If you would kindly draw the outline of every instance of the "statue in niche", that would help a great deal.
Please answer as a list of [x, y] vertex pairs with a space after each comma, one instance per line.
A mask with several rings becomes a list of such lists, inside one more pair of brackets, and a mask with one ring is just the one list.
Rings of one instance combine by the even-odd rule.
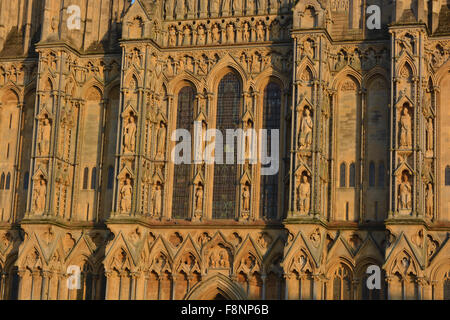
[[303, 45], [304, 51], [304, 56], [307, 56], [311, 58], [312, 60], [314, 57], [314, 52], [310, 41], [306, 40]]
[[243, 41], [245, 42], [249, 42], [250, 40], [250, 34], [249, 27], [248, 23], [244, 23], [243, 28]]
[[264, 27], [263, 23], [259, 22], [261, 23], [258, 23], [256, 27], [256, 31], [257, 41], [262, 41], [266, 40], [264, 38]]
[[203, 26], [199, 26], [197, 33], [197, 44], [202, 45], [204, 45], [206, 41], [205, 30]]
[[157, 158], [164, 159], [165, 150], [166, 138], [166, 129], [165, 125], [161, 120], [160, 125], [160, 126], [158, 129], [157, 137], [156, 156]]
[[233, 13], [235, 14], [239, 12], [241, 12], [242, 8], [242, 0], [233, 0], [232, 9], [233, 9]]
[[360, 55], [358, 51], [355, 51], [351, 57], [350, 60], [350, 65], [356, 69], [360, 69], [361, 67], [361, 62]]
[[433, 124], [433, 119], [431, 118], [429, 118], [427, 122], [426, 131], [427, 137], [426, 138], [427, 143], [426, 147], [427, 153], [432, 155], [433, 147], [433, 131], [434, 133]]
[[227, 14], [229, 13], [230, 7], [230, 0], [223, 0], [222, 3], [222, 15]]
[[43, 213], [45, 206], [47, 191], [47, 187], [46, 182], [43, 176], [41, 176], [36, 182], [34, 188], [35, 199], [34, 200], [34, 205], [36, 213]]
[[189, 27], [185, 27], [183, 31], [183, 45], [190, 45], [191, 43], [191, 31]]
[[157, 183], [155, 186], [154, 193], [153, 191], [152, 198], [152, 216], [154, 217], [158, 217], [161, 215], [162, 207], [162, 187], [160, 183]]
[[249, 211], [250, 209], [250, 187], [247, 185], [245, 185], [243, 189], [242, 196], [242, 200], [243, 206], [242, 204], [243, 211]]
[[399, 128], [400, 132], [400, 147], [409, 147], [412, 145], [411, 126], [411, 118], [407, 107], [403, 107], [402, 114], [400, 118]]
[[217, 15], [219, 11], [219, 0], [211, 0], [210, 3], [210, 14], [213, 15]]
[[120, 211], [123, 212], [130, 212], [131, 210], [132, 189], [131, 183], [131, 179], [128, 177], [126, 177], [123, 184], [122, 188], [120, 190]]
[[280, 38], [280, 27], [278, 23], [272, 23], [271, 32], [271, 36], [273, 40], [276, 40]]
[[136, 125], [134, 116], [131, 112], [126, 121], [128, 121], [127, 122], [124, 128], [124, 134], [123, 138], [124, 152], [127, 153], [131, 153], [135, 151], [136, 135]]
[[220, 39], [219, 29], [217, 25], [215, 24], [212, 28], [211, 33], [212, 31], [212, 42], [214, 43], [218, 43]]
[[174, 0], [166, 0], [165, 3], [165, 11], [166, 19], [170, 18], [171, 19], [173, 18], [174, 8]]
[[233, 24], [229, 24], [228, 26], [227, 24], [227, 39], [228, 43], [234, 43], [234, 28]]
[[195, 1], [193, 0], [187, 0], [186, 5], [187, 3], [187, 6], [186, 11], [190, 14], [194, 14], [195, 12], [195, 3], [194, 5]]
[[405, 171], [402, 175], [401, 182], [400, 182], [398, 190], [399, 190], [399, 196], [398, 194], [399, 200], [399, 209], [402, 210], [407, 209], [411, 209], [411, 196], [412, 188], [409, 179], [408, 175]]
[[169, 28], [169, 46], [176, 46], [176, 40], [177, 36], [175, 26], [174, 28], [173, 26]]
[[253, 15], [254, 13], [255, 4], [254, 1], [256, 0], [247, 0], [246, 13], [248, 15]]
[[45, 115], [41, 122], [38, 135], [38, 147], [39, 155], [43, 156], [44, 155], [48, 155], [49, 151], [50, 144], [51, 130], [51, 126], [50, 121], [47, 115]]
[[434, 200], [433, 187], [431, 183], [428, 183], [426, 191], [426, 197], [425, 201], [426, 209], [426, 216], [430, 218], [434, 217], [433, 216], [434, 206]]
[[203, 209], [203, 194], [204, 194], [203, 190], [203, 186], [200, 184], [199, 184], [196, 189], [195, 194], [195, 211], [202, 211]]
[[252, 132], [253, 126], [253, 124], [251, 120], [248, 120], [245, 124], [244, 132], [245, 136], [244, 151], [245, 155], [245, 159], [251, 159], [252, 154], [251, 151], [251, 142], [253, 131]]
[[301, 214], [305, 214], [309, 213], [310, 205], [310, 198], [311, 188], [307, 174], [305, 174], [301, 176], [301, 181], [297, 191], [298, 201], [298, 210]]
[[183, 1], [176, 1], [176, 7], [175, 12], [176, 10], [176, 16], [179, 17], [184, 18], [184, 16], [186, 12], [185, 4], [185, 0], [181, 0]]
[[337, 56], [337, 61], [335, 66], [335, 70], [338, 70], [342, 68], [346, 65], [346, 63], [345, 59], [344, 54], [343, 55], [340, 51]]
[[266, 1], [268, 0], [256, 0], [256, 4], [258, 12], [258, 13], [262, 14], [260, 13], [266, 13]]
[[305, 108], [303, 114], [303, 116], [301, 121], [299, 137], [299, 145], [300, 149], [307, 149], [311, 147], [312, 141], [312, 134], [313, 122], [312, 117], [311, 117], [309, 108]]

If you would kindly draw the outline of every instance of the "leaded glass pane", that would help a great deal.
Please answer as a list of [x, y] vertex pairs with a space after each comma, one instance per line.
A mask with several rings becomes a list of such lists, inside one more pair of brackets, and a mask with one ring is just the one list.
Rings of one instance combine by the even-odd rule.
[[[280, 129], [281, 94], [280, 87], [274, 83], [267, 84], [264, 94], [263, 117], [263, 122], [262, 129], [267, 129], [268, 139], [266, 143], [269, 156], [271, 153], [271, 143], [270, 130]], [[268, 218], [277, 218], [278, 180], [278, 173], [275, 175], [271, 175], [261, 176], [261, 184], [260, 188], [261, 196], [261, 215]]]
[[[174, 166], [173, 199], [172, 204], [172, 214], [173, 218], [182, 219], [189, 217], [189, 189], [191, 181], [191, 165], [182, 163]], [[185, 129], [192, 132], [194, 115], [194, 104], [195, 94], [193, 88], [188, 86], [181, 89], [178, 95], [177, 118], [177, 129]]]
[[[213, 204], [212, 217], [215, 219], [231, 219], [235, 217], [237, 179], [237, 148], [234, 148], [234, 164], [214, 164]], [[239, 128], [239, 120], [240, 116], [239, 112], [241, 103], [241, 87], [239, 79], [233, 73], [229, 73], [223, 78], [219, 84], [217, 109], [216, 128], [221, 131], [225, 138], [225, 129], [235, 129]], [[215, 152], [220, 152], [217, 148]], [[223, 150], [225, 159], [225, 150]]]

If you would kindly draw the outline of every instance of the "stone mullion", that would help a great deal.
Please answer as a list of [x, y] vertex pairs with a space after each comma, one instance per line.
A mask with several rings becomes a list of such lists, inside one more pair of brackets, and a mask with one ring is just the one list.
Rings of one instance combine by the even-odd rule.
[[[146, 114], [145, 99], [150, 89], [146, 86], [151, 82], [148, 78], [148, 72], [146, 72], [148, 64], [149, 56], [151, 53], [149, 46], [145, 46], [145, 55], [143, 78], [143, 87], [138, 89], [139, 90], [136, 109], [138, 118], [136, 132], [136, 145], [135, 149], [136, 157], [135, 156], [136, 177], [134, 180], [134, 190], [135, 188], [134, 200], [132, 200], [132, 210], [134, 215], [138, 214], [141, 215], [145, 214], [145, 210], [141, 205], [142, 193], [145, 192], [145, 186], [143, 181], [144, 167], [144, 163], [146, 160], [146, 143], [145, 139], [146, 135], [144, 130], [147, 130], [146, 123]], [[134, 203], [134, 211], [133, 208], [133, 201]]]
[[294, 173], [295, 169], [295, 162], [296, 162], [294, 149], [295, 151], [296, 131], [296, 120], [296, 108], [298, 97], [297, 98], [298, 92], [297, 74], [298, 64], [298, 49], [297, 45], [298, 41], [297, 37], [294, 37], [294, 50], [293, 55], [294, 59], [293, 78], [292, 94], [291, 117], [291, 141], [289, 153], [290, 157], [289, 180], [289, 194], [288, 217], [293, 214], [295, 208], [294, 203], [295, 199], [294, 195], [295, 181]]
[[[81, 158], [80, 160], [81, 154], [77, 151], [81, 150], [81, 146], [82, 142], [81, 132], [83, 132], [84, 128], [84, 123], [80, 120], [83, 119], [83, 114], [85, 111], [85, 101], [79, 100], [77, 104], [79, 109], [77, 113], [77, 121], [75, 137], [74, 163], [73, 169], [73, 180], [71, 188], [72, 188], [72, 197], [70, 214], [68, 218], [72, 221], [72, 213], [77, 211], [76, 205], [78, 204], [78, 199], [80, 187], [80, 178], [83, 168], [80, 168]], [[66, 216], [67, 219], [67, 213]]]
[[366, 188], [367, 184], [364, 184], [364, 180], [366, 169], [366, 160], [367, 162], [366, 151], [367, 129], [366, 125], [368, 122], [368, 118], [366, 117], [367, 95], [367, 91], [364, 87], [360, 90], [361, 112], [360, 135], [361, 139], [360, 144], [359, 170], [358, 184], [359, 194], [359, 211], [358, 221], [361, 222], [363, 221], [363, 216], [365, 213], [365, 201]]
[[336, 217], [335, 206], [336, 208], [336, 192], [338, 184], [337, 181], [337, 176], [339, 171], [337, 167], [336, 158], [336, 123], [337, 115], [335, 111], [336, 109], [335, 107], [337, 103], [337, 91], [332, 89], [330, 99], [330, 108], [331, 112], [330, 116], [332, 120], [330, 127], [331, 133], [330, 144], [331, 142], [331, 154], [329, 155], [330, 161], [329, 167], [331, 168], [329, 176], [331, 177], [331, 192], [329, 204], [330, 212], [330, 219], [335, 219]]
[[397, 115], [395, 103], [397, 93], [399, 80], [397, 74], [397, 67], [396, 60], [397, 62], [396, 34], [395, 32], [391, 32], [391, 89], [391, 101], [390, 106], [391, 112], [390, 119], [390, 152], [389, 175], [389, 211], [388, 218], [392, 218], [392, 216], [395, 210], [397, 202], [397, 190], [396, 177], [394, 173], [397, 166], [397, 147], [396, 143], [397, 131]]
[[46, 207], [48, 208], [47, 215], [53, 215], [54, 206], [55, 188], [55, 171], [57, 160], [57, 145], [59, 133], [59, 128], [61, 113], [61, 99], [63, 94], [61, 88], [63, 84], [63, 67], [65, 59], [65, 52], [61, 51], [59, 57], [57, 57], [57, 64], [58, 68], [57, 73], [57, 88], [52, 88], [54, 89], [52, 94], [53, 98], [52, 109], [53, 118], [52, 125], [52, 132], [49, 144], [49, 158], [51, 158], [51, 161], [49, 161], [47, 188]]
[[[315, 217], [320, 216], [320, 180], [319, 176], [320, 174], [319, 170], [320, 162], [320, 145], [321, 113], [319, 101], [320, 94], [321, 92], [320, 87], [320, 73], [319, 75], [319, 79], [315, 79], [313, 83], [314, 88], [313, 91], [314, 93], [312, 99], [313, 108], [314, 112], [313, 135], [313, 140], [312, 147], [313, 145], [312, 156], [312, 170], [311, 177], [312, 181], [311, 192], [311, 202], [310, 206], [311, 208], [310, 213], [306, 213]], [[320, 60], [319, 65], [320, 67]]]
[[101, 197], [102, 191], [103, 164], [105, 144], [106, 120], [106, 114], [107, 114], [106, 110], [108, 103], [108, 99], [102, 99], [101, 104], [101, 117], [102, 121], [101, 140], [100, 153], [99, 160], [97, 164], [98, 168], [98, 172], [96, 177], [95, 186], [96, 184], [95, 197], [95, 208], [96, 212], [95, 213], [96, 217], [95, 218], [95, 222], [99, 222], [100, 206], [100, 202], [102, 199], [102, 195]]
[[26, 128], [22, 128], [22, 119], [24, 115], [24, 105], [23, 101], [16, 106], [20, 109], [19, 114], [19, 119], [18, 121], [19, 125], [17, 130], [16, 145], [14, 164], [13, 174], [11, 182], [11, 186], [10, 201], [11, 205], [9, 221], [12, 223], [16, 221], [17, 211], [17, 202], [16, 200], [19, 193], [20, 180], [18, 178], [20, 175], [20, 158], [21, 136], [21, 131]]
[[419, 192], [421, 184], [421, 157], [419, 151], [421, 147], [420, 139], [422, 131], [420, 117], [421, 119], [421, 115], [420, 104], [418, 100], [419, 84], [419, 78], [414, 76], [413, 80], [414, 96], [412, 97], [414, 114], [412, 136], [413, 134], [413, 156], [414, 160], [413, 164], [414, 176], [412, 187], [411, 197], [412, 209], [412, 215], [417, 216], [420, 209], [420, 196]]

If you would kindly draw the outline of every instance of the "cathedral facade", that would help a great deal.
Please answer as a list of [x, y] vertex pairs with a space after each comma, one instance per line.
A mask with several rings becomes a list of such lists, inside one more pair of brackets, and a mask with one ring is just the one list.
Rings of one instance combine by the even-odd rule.
[[[0, 2], [0, 299], [60, 300], [65, 299], [177, 300], [184, 299], [304, 299], [327, 300], [368, 299], [450, 299], [450, 2], [446, 0], [176, 0], [16, 0]], [[244, 162], [199, 161], [176, 163], [173, 155], [179, 140], [175, 132], [193, 133], [197, 123], [202, 130], [270, 129], [268, 138], [252, 140], [252, 148], [276, 154], [277, 171], [267, 174], [268, 164], [247, 159], [248, 137], [240, 141], [245, 147]], [[379, 290], [367, 287], [369, 266], [379, 266], [381, 281]], [[373, 4], [380, 8], [380, 28], [369, 28], [367, 20], [373, 18], [367, 8]], [[214, 145], [219, 137], [203, 137]], [[236, 156], [226, 144], [226, 155]]]

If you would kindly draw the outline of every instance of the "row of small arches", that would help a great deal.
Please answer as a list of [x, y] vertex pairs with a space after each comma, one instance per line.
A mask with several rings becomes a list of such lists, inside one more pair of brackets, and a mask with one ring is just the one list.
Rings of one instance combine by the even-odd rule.
[[[386, 171], [385, 167], [384, 162], [380, 162], [378, 166], [378, 171], [375, 164], [372, 160], [369, 164], [369, 187], [374, 187], [385, 188], [385, 179]], [[350, 163], [347, 176], [347, 164], [343, 161], [340, 166], [340, 170], [339, 187], [356, 187], [356, 166], [354, 162]]]
[[[84, 190], [97, 190], [97, 167], [94, 167], [90, 169], [89, 167], [85, 167], [83, 171], [83, 175], [82, 188]], [[108, 170], [107, 189], [110, 190], [114, 189], [113, 188], [114, 182], [114, 167], [109, 165]]]

